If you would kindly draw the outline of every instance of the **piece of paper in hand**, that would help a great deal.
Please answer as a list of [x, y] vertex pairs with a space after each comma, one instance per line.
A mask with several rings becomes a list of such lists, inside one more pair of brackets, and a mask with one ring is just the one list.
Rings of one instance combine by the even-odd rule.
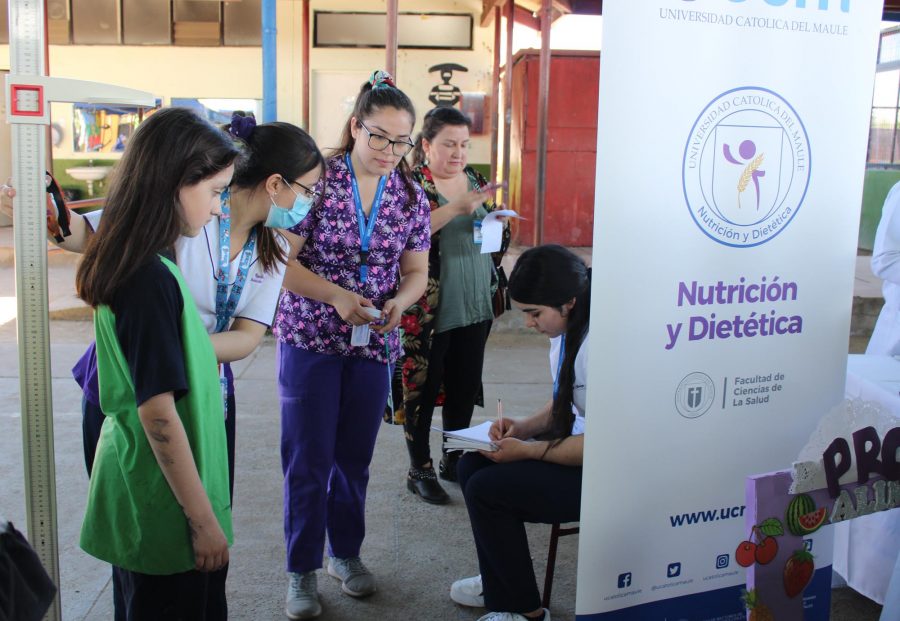
[[503, 217], [519, 217], [515, 211], [511, 210], [496, 210], [491, 212], [483, 219], [481, 230], [482, 235], [481, 254], [496, 252], [500, 250], [502, 241], [502, 236], [504, 223], [499, 219]]

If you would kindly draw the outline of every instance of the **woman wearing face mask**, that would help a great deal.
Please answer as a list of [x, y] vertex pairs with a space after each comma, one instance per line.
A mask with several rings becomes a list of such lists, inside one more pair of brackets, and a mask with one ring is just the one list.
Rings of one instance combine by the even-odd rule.
[[293, 228], [292, 255], [276, 319], [282, 424], [282, 462], [285, 479], [284, 514], [288, 580], [286, 612], [291, 619], [311, 618], [321, 614], [316, 571], [323, 566], [323, 549], [327, 533], [329, 559], [328, 574], [341, 580], [344, 593], [360, 598], [376, 591], [375, 579], [359, 557], [365, 531], [365, 499], [371, 458], [389, 392], [391, 366], [402, 352], [397, 327], [403, 311], [424, 293], [429, 243], [429, 205], [421, 189], [412, 179], [403, 157], [411, 150], [415, 113], [412, 103], [386, 73], [378, 71], [363, 85], [343, 132], [341, 146], [327, 161], [323, 200], [299, 226]]
[[505, 418], [492, 424], [490, 435], [498, 448], [495, 452], [467, 453], [458, 464], [459, 479], [468, 510], [478, 556], [480, 575], [453, 582], [450, 592], [451, 599], [464, 606], [486, 607], [490, 612], [478, 621], [550, 621], [549, 611], [541, 607], [524, 524], [579, 521], [581, 492], [590, 309], [590, 270], [574, 253], [556, 244], [532, 248], [520, 256], [509, 278], [509, 291], [513, 306], [524, 313], [526, 325], [550, 337], [550, 368], [554, 383], [552, 399], [534, 414], [522, 419]]
[[[450, 498], [437, 480], [429, 449], [429, 438], [435, 405], [443, 388], [442, 420], [444, 430], [464, 429], [470, 425], [475, 404], [483, 406], [482, 373], [485, 348], [495, 311], [493, 298], [499, 284], [499, 266], [509, 242], [509, 230], [505, 226], [501, 251], [482, 255], [479, 234], [482, 219], [496, 207], [492, 197], [494, 187], [479, 173], [467, 164], [471, 121], [457, 108], [439, 107], [427, 113], [414, 152], [414, 175], [429, 199], [431, 211], [431, 240], [428, 287], [424, 296], [403, 315], [405, 361], [402, 368], [404, 429], [410, 458], [407, 488], [430, 504], [445, 504]], [[453, 451], [443, 455], [439, 467], [440, 477], [448, 481], [456, 481], [456, 466], [460, 453]]]
[[[233, 378], [229, 363], [244, 358], [254, 350], [272, 322], [283, 278], [288, 244], [279, 230], [299, 224], [319, 197], [317, 186], [324, 169], [324, 159], [311, 137], [303, 130], [290, 124], [277, 122], [257, 125], [252, 117], [235, 115], [226, 130], [237, 143], [242, 152], [229, 190], [223, 194], [221, 216], [210, 221], [196, 237], [179, 237], [175, 244], [175, 259], [184, 276], [220, 362], [221, 381], [226, 399], [226, 428], [229, 451], [229, 467], [232, 490], [234, 479], [235, 403]], [[90, 474], [96, 447], [104, 417], [99, 405], [94, 347], [92, 345], [72, 371], [84, 391], [83, 427], [86, 466]], [[80, 253], [99, 221], [102, 212], [94, 212], [83, 217], [73, 212], [71, 218], [72, 235], [57, 245]]]

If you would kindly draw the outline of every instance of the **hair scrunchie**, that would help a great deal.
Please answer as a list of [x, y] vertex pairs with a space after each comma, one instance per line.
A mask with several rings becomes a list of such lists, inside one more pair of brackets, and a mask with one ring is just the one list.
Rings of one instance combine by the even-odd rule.
[[381, 88], [397, 88], [392, 77], [388, 72], [381, 70], [375, 70], [369, 78], [369, 83], [373, 90]]
[[227, 128], [229, 134], [236, 138], [246, 141], [250, 138], [256, 126], [256, 119], [252, 116], [246, 116], [236, 113], [232, 115], [231, 121]]

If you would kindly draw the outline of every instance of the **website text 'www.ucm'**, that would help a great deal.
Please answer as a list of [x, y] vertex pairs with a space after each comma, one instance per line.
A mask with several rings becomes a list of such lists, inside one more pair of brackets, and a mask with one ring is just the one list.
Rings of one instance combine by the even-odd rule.
[[742, 517], [746, 508], [745, 506], [735, 506], [716, 509], [706, 510], [669, 516], [670, 521], [672, 528], [688, 525], [711, 522]]

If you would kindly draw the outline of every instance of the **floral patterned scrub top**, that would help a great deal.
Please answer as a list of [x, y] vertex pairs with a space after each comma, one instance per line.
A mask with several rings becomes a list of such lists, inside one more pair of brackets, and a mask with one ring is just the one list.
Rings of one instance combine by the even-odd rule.
[[[393, 169], [386, 183], [370, 244], [368, 277], [365, 285], [360, 282], [360, 239], [350, 173], [341, 154], [328, 158], [323, 199], [301, 223], [289, 230], [307, 241], [297, 257], [300, 263], [325, 280], [367, 298], [379, 309], [395, 294], [399, 285], [399, 260], [404, 251], [423, 252], [430, 248], [430, 205], [422, 189], [415, 183], [415, 195], [410, 198], [407, 184], [399, 171]], [[277, 338], [283, 343], [317, 353], [362, 357], [385, 363], [396, 361], [402, 353], [398, 329], [388, 335], [390, 361], [386, 356], [384, 338], [373, 330], [367, 347], [351, 347], [350, 340], [352, 325], [342, 319], [333, 306], [284, 290], [280, 299], [273, 330]]]

